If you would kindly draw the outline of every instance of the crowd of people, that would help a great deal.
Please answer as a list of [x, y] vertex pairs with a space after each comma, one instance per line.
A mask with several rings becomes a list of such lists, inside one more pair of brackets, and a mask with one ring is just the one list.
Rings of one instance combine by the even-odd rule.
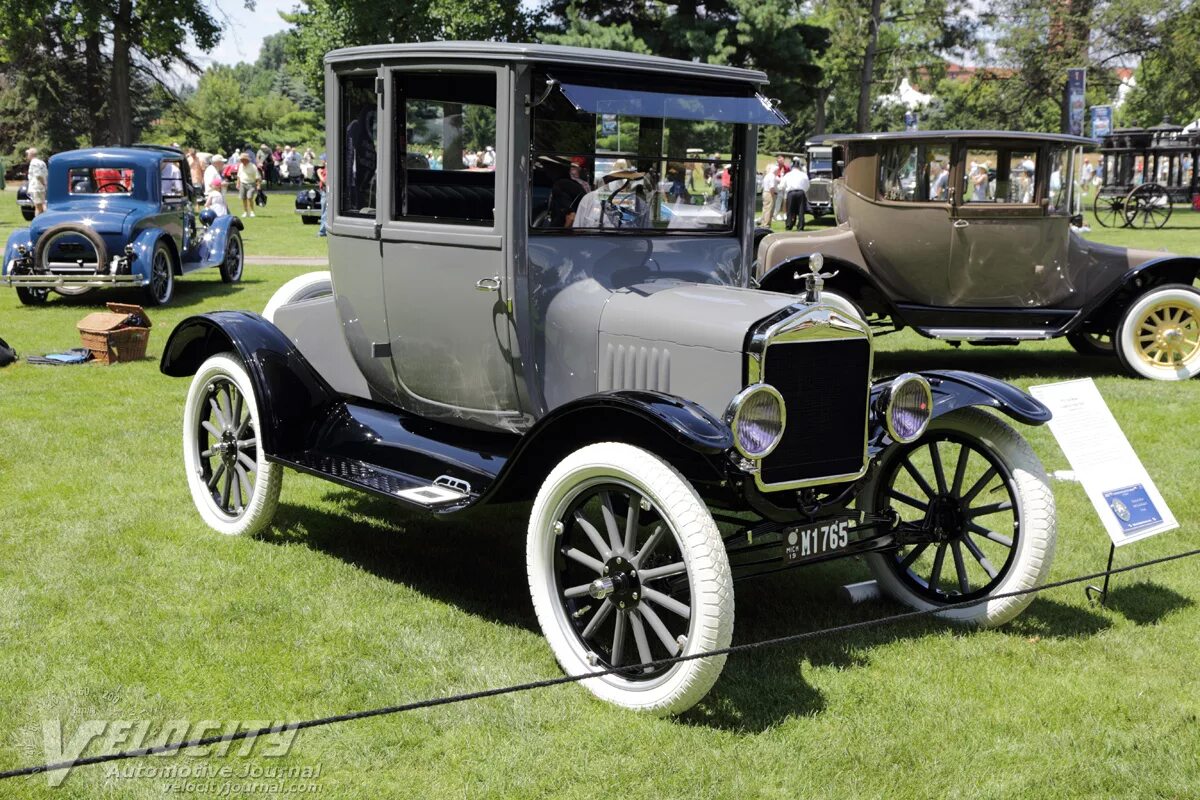
[[198, 151], [194, 148], [182, 148], [177, 142], [174, 146], [183, 151], [191, 174], [192, 185], [204, 188], [204, 207], [212, 210], [219, 216], [230, 213], [224, 194], [227, 184], [236, 189], [241, 209], [240, 217], [255, 217], [255, 204], [265, 184], [315, 182], [323, 192], [325, 182], [325, 155], [318, 157], [310, 146], [301, 154], [299, 150], [288, 145], [271, 149], [264, 142], [256, 149], [251, 145], [234, 150], [229, 159], [219, 152], [211, 154]]
[[773, 220], [783, 219], [787, 230], [804, 230], [804, 215], [808, 212], [807, 193], [810, 187], [810, 181], [807, 171], [796, 157], [789, 162], [783, 154], [776, 155], [776, 163], [767, 169], [762, 179], [762, 213], [759, 224], [764, 227], [769, 227]]

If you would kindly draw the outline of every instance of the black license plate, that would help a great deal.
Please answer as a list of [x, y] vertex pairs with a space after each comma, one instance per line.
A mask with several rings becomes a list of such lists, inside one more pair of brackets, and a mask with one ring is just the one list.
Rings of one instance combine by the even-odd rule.
[[851, 517], [829, 519], [789, 528], [784, 533], [783, 559], [786, 564], [836, 553], [847, 548], [854, 540]]

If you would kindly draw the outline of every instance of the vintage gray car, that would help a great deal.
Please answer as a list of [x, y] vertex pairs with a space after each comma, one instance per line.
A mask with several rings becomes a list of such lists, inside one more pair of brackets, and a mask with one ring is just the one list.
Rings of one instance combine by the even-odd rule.
[[1090, 139], [1057, 134], [975, 131], [931, 131], [832, 136], [827, 140], [843, 151], [844, 175], [834, 183], [835, 229], [767, 236], [759, 245], [758, 280], [763, 289], [798, 292], [811, 254], [822, 253], [825, 267], [837, 273], [828, 286], [877, 322], [958, 344], [996, 345], [1063, 336], [1084, 354], [1116, 354], [1130, 374], [1161, 380], [1186, 380], [1200, 372], [1200, 293], [1192, 285], [1200, 271], [1200, 258], [1088, 242], [1072, 224], [1075, 167], [1081, 147], [1095, 145]]
[[[176, 327], [162, 354], [163, 373], [193, 377], [184, 411], [183, 434], [187, 482], [201, 518], [223, 534], [250, 533], [270, 524], [286, 466], [435, 515], [466, 514], [501, 503], [530, 503], [526, 576], [496, 574], [496, 581], [527, 579], [538, 621], [561, 665], [607, 701], [656, 713], [682, 712], [706, 694], [723, 668], [724, 656], [673, 661], [729, 646], [734, 628], [734, 582], [794, 566], [863, 554], [886, 592], [902, 601], [969, 625], [998, 625], [1018, 614], [1030, 598], [1005, 595], [1043, 582], [1056, 545], [1054, 504], [1044, 470], [1026, 442], [987, 407], [1027, 425], [1048, 420], [1046, 407], [1005, 383], [967, 372], [934, 372], [873, 379], [872, 332], [850, 303], [820, 292], [823, 276], [811, 270], [802, 297], [751, 288], [756, 127], [783, 119], [757, 91], [766, 78], [758, 72], [607, 51], [499, 43], [431, 43], [352, 48], [326, 56], [330, 271], [299, 277], [280, 289], [262, 314], [226, 311], [193, 316]], [[662, 176], [730, 165], [729, 192], [699, 199], [673, 191]], [[492, 146], [493, 168], [463, 165], [462, 155]], [[436, 154], [421, 166], [402, 156], [406, 147]]]

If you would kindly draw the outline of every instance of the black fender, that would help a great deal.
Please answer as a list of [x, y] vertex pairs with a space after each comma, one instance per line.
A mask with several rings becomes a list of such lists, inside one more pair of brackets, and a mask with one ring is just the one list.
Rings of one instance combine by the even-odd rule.
[[1167, 255], [1143, 263], [1125, 273], [1115, 285], [1084, 307], [1069, 330], [1081, 329], [1107, 333], [1112, 332], [1120, 320], [1123, 313], [1137, 297], [1156, 286], [1167, 284], [1181, 284], [1191, 286], [1200, 274], [1200, 258], [1187, 256]]
[[[823, 272], [830, 273], [837, 272], [837, 277], [826, 280], [825, 285], [829, 291], [840, 294], [858, 305], [862, 310], [888, 316], [897, 319], [896, 311], [887, 294], [870, 274], [860, 266], [835, 256], [822, 254], [824, 259]], [[809, 274], [809, 257], [819, 251], [813, 253], [798, 255], [781, 262], [767, 272], [756, 282], [759, 289], [787, 294], [798, 294], [806, 289], [804, 276]]]
[[[933, 399], [932, 420], [960, 408], [971, 406], [993, 408], [1024, 424], [1033, 426], [1042, 425], [1051, 419], [1052, 413], [1044, 404], [1015, 386], [988, 376], [971, 372], [952, 370], [930, 370], [918, 373], [929, 381]], [[882, 417], [872, 413], [870, 441], [880, 442], [884, 434]], [[873, 383], [871, 390], [871, 406], [874, 410], [879, 396], [893, 379], [889, 378]]]
[[219, 353], [233, 351], [240, 357], [252, 382], [259, 402], [260, 444], [268, 456], [285, 456], [303, 451], [310, 439], [311, 432], [342, 404], [341, 398], [299, 352], [285, 334], [260, 315], [245, 311], [219, 311], [189, 317], [176, 326], [163, 350], [159, 369], [171, 377], [193, 376], [208, 357]]
[[585, 396], [555, 408], [523, 435], [486, 498], [490, 503], [531, 499], [544, 479], [558, 462], [575, 450], [592, 443], [617, 441], [640, 447], [661, 457], [694, 483], [718, 485], [726, 478], [727, 453], [733, 446], [732, 434], [728, 426], [697, 404], [669, 394], [646, 391], [612, 391]]

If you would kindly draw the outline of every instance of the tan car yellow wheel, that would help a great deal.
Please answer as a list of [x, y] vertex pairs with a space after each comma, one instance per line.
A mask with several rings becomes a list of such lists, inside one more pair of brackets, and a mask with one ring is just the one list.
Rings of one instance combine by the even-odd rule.
[[1159, 380], [1186, 380], [1200, 372], [1200, 292], [1190, 286], [1175, 284], [1151, 290], [1134, 302], [1126, 312], [1119, 326], [1115, 342], [1118, 355], [1124, 367], [1134, 375]]

